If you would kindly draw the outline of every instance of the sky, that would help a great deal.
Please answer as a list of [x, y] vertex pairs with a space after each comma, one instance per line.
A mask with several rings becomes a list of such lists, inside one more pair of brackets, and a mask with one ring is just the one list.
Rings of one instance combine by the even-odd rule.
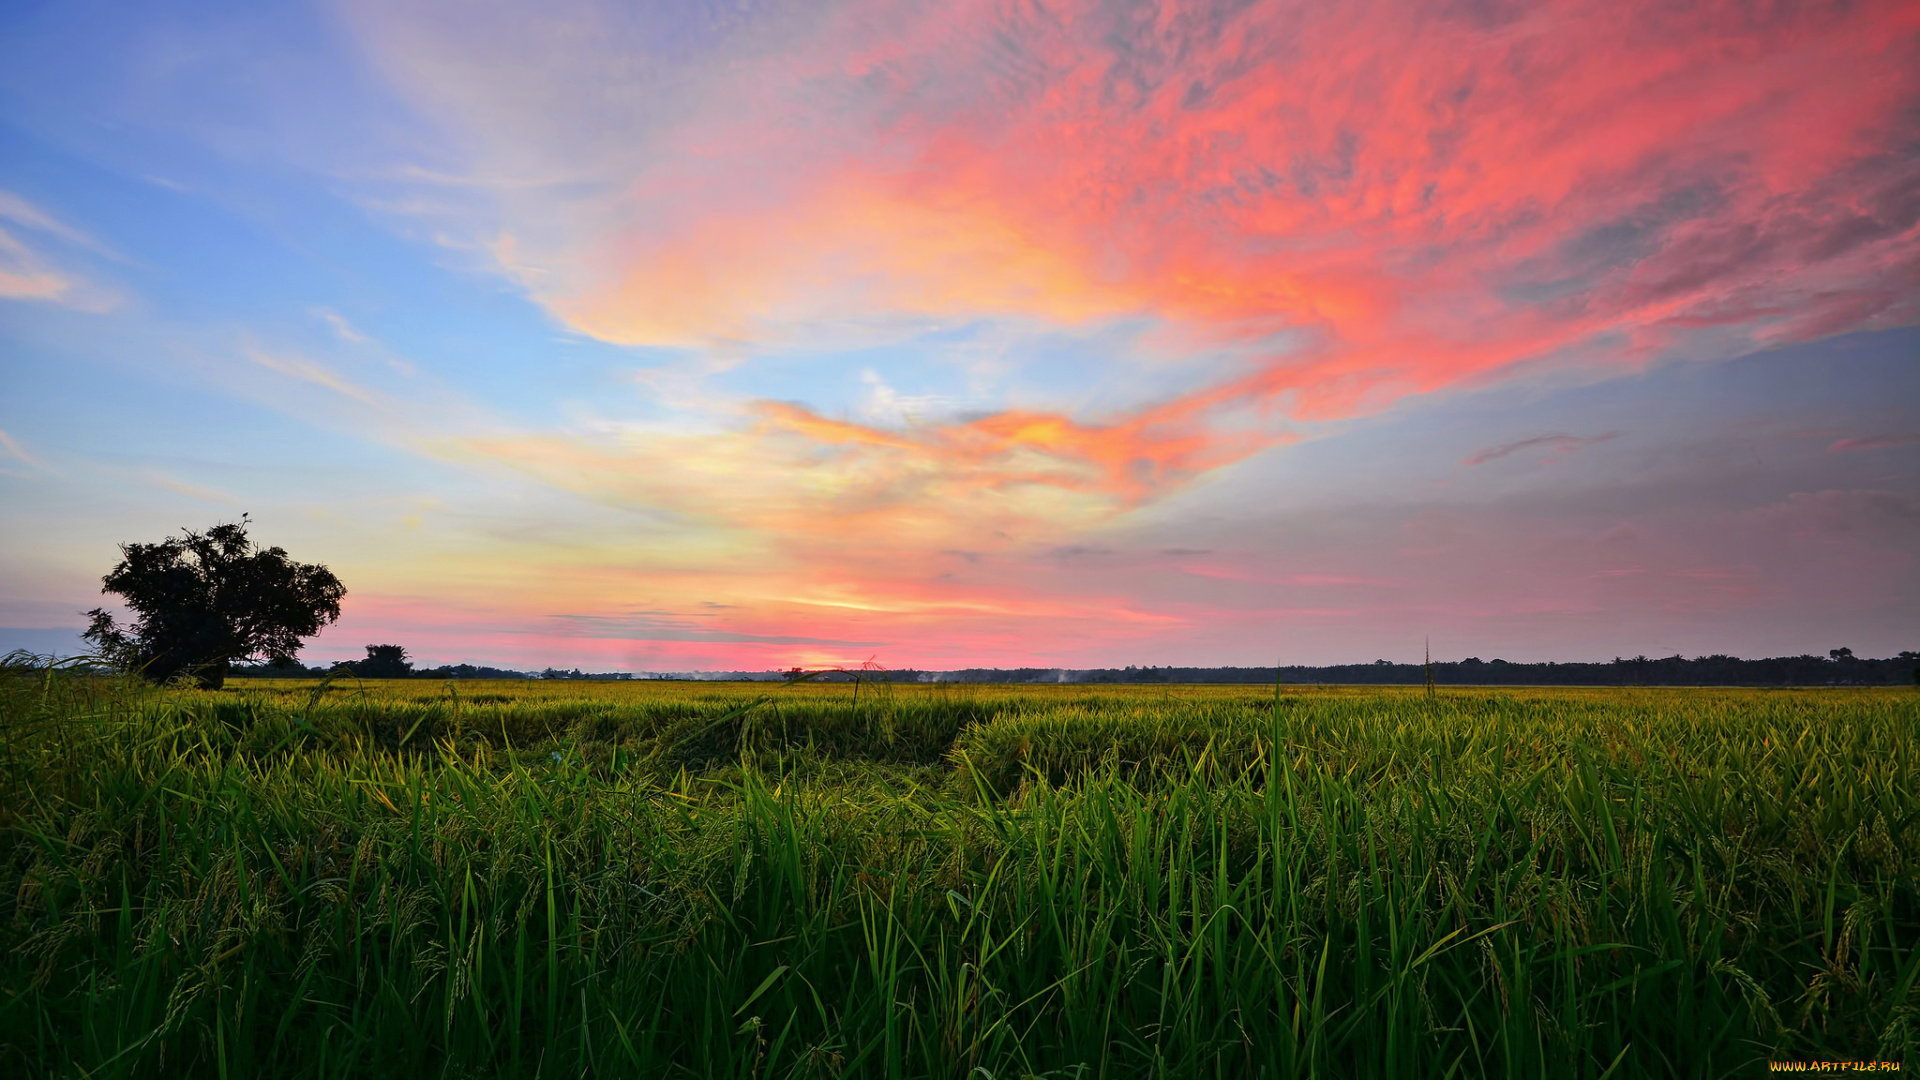
[[331, 567], [349, 587], [343, 616], [302, 654], [317, 663], [391, 641], [425, 662], [677, 672], [874, 663], [890, 668], [1305, 664], [1434, 659], [1598, 660], [1637, 655], [1891, 654], [1920, 644], [1920, 6], [1903, 0], [1834, 3], [1440, 0], [613, 2], [11, 3], [0, 11], [0, 646], [69, 651], [120, 545], [249, 516], [254, 538]]

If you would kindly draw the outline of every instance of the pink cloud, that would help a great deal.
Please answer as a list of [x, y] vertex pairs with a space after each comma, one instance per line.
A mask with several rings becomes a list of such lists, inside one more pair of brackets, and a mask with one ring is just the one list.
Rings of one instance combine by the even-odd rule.
[[[1145, 320], [1155, 363], [1193, 373], [1154, 403], [1089, 417], [1067, 406], [1000, 403], [984, 415], [901, 431], [775, 402], [755, 406], [750, 435], [616, 448], [498, 439], [462, 452], [597, 464], [563, 469], [570, 485], [634, 493], [640, 461], [708, 452], [747, 468], [809, 443], [815, 500], [784, 520], [967, 492], [947, 505], [971, 515], [974, 493], [1037, 485], [1075, 494], [1062, 506], [1130, 507], [1287, 438], [1298, 422], [1367, 415], [1407, 396], [1473, 384], [1569, 356], [1629, 370], [1707, 333], [1759, 346], [1920, 319], [1920, 160], [1887, 149], [1917, 136], [1911, 103], [1920, 99], [1920, 8], [1894, 0], [1756, 11], [1737, 3], [1435, 8], [1409, 0], [1168, 4], [1147, 18], [1076, 0], [1020, 6], [861, 0], [784, 43], [714, 60], [697, 96], [636, 120], [541, 66], [475, 81], [435, 52], [413, 74], [472, 95], [471, 126], [587, 172], [603, 195], [558, 209], [510, 189], [499, 247], [535, 296], [574, 329], [620, 343], [736, 350], [976, 318], [1044, 328]], [[523, 102], [573, 110], [594, 140], [569, 144], [565, 129], [529, 130]], [[1218, 346], [1248, 357], [1231, 375], [1185, 359]], [[626, 128], [642, 150], [616, 155], [602, 133]], [[1473, 455], [1475, 465], [1539, 444], [1525, 441]]]
[[1883, 449], [1920, 443], [1920, 433], [1903, 432], [1860, 437], [1852, 437], [1839, 439], [1828, 446], [1828, 452], [1837, 452], [1857, 450]]
[[[574, 327], [611, 340], [655, 344], [778, 339], [801, 328], [885, 312], [923, 317], [1031, 317], [1063, 324], [1142, 315], [1184, 328], [1189, 340], [1261, 344], [1287, 333], [1246, 375], [1189, 389], [1142, 413], [1103, 421], [1108, 433], [1186, 425], [1176, 456], [1202, 470], [1238, 454], [1212, 448], [1223, 411], [1253, 404], [1304, 419], [1349, 417], [1609, 338], [1615, 363], [1639, 364], [1703, 329], [1732, 329], [1759, 344], [1913, 321], [1920, 257], [1913, 158], [1886, 149], [1914, 136], [1911, 105], [1920, 95], [1920, 14], [1902, 2], [1768, 10], [1729, 3], [1440, 10], [1399, 0], [1330, 7], [1278, 0], [1236, 8], [1178, 3], [1141, 18], [1092, 4], [925, 6], [884, 2], [853, 5], [798, 49], [758, 57], [738, 91], [663, 140], [667, 156], [632, 181], [633, 228], [562, 244], [575, 272], [541, 294]], [[1131, 473], [1062, 415], [1011, 412], [972, 423], [975, 434], [1080, 446], [1115, 491], [1138, 487]], [[796, 423], [835, 443], [850, 426]]]

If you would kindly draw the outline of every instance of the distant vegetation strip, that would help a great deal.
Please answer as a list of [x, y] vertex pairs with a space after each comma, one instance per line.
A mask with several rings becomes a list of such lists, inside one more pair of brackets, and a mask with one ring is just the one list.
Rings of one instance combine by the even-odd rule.
[[[1619, 658], [1605, 663], [1511, 663], [1502, 659], [1403, 664], [1379, 660], [1366, 664], [1266, 667], [1139, 667], [1080, 669], [1042, 668], [976, 668], [942, 671], [911, 669], [832, 672], [827, 681], [1115, 684], [1274, 684], [1391, 685], [1422, 685], [1430, 674], [1435, 685], [1588, 686], [1864, 686], [1920, 684], [1920, 652], [1908, 651], [1883, 659], [1854, 657], [1849, 649], [1835, 649], [1826, 657], [1810, 655], [1749, 660], [1723, 655]], [[536, 673], [463, 664], [408, 671], [383, 670], [380, 676], [437, 679], [489, 679], [614, 680], [666, 678], [779, 682], [793, 677], [794, 671], [722, 671], [667, 673], [591, 673], [550, 668]], [[322, 677], [330, 668], [265, 664], [232, 669], [232, 677], [277, 678]]]
[[1769, 1060], [1920, 1061], [1920, 700], [1912, 690], [1422, 690], [1350, 688], [594, 683], [263, 682], [216, 691], [146, 689], [124, 682], [17, 669], [0, 687], [0, 1068], [21, 1077], [272, 1076], [942, 1077], [1687, 1076], [1758, 1074]]

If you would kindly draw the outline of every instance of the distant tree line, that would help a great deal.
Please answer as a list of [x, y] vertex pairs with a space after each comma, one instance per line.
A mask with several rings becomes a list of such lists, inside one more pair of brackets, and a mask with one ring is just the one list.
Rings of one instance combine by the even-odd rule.
[[[1815, 686], [1920, 684], [1920, 652], [1906, 651], [1885, 659], [1857, 658], [1849, 648], [1838, 648], [1826, 656], [1808, 655], [1748, 660], [1726, 655], [1618, 658], [1600, 663], [1517, 663], [1473, 657], [1429, 665], [1435, 685], [1742, 686]], [[1181, 683], [1272, 684], [1277, 677], [1283, 683], [1324, 684], [1421, 685], [1427, 680], [1429, 666], [1377, 660], [1372, 663], [1322, 666], [1242, 667], [1129, 667], [1117, 669], [968, 669], [944, 672], [898, 671], [886, 673], [893, 681], [989, 683], [1099, 683], [1120, 684]]]
[[[1244, 667], [1134, 666], [1092, 669], [1028, 668], [975, 668], [947, 671], [910, 669], [812, 673], [821, 682], [856, 681], [904, 683], [1087, 684], [1259, 684], [1288, 683], [1311, 684], [1422, 685], [1430, 674], [1435, 685], [1702, 686], [1858, 686], [1920, 684], [1920, 652], [1906, 651], [1885, 659], [1857, 658], [1849, 648], [1839, 648], [1824, 657], [1813, 655], [1747, 660], [1725, 655], [1616, 658], [1602, 663], [1513, 663], [1499, 658], [1406, 664], [1377, 660], [1372, 663], [1322, 666]], [[331, 668], [302, 666], [289, 658], [230, 670], [230, 677], [315, 678], [344, 665], [361, 678], [518, 679], [616, 681], [650, 677], [549, 668], [537, 673], [464, 664], [416, 670], [400, 645], [368, 645], [367, 658]], [[690, 673], [679, 677], [706, 680], [782, 681], [796, 678], [795, 670]]]
[[602, 673], [587, 673], [578, 668], [567, 670], [562, 670], [549, 667], [541, 672], [535, 677], [548, 680], [609, 681], [624, 681], [634, 679], [634, 674], [626, 672]]
[[449, 665], [416, 669], [404, 646], [389, 644], [367, 645], [365, 659], [327, 666], [306, 666], [291, 658], [282, 658], [252, 666], [232, 668], [227, 674], [231, 678], [296, 678], [319, 677], [345, 668], [359, 678], [397, 679], [522, 679], [616, 681], [635, 678], [631, 673], [588, 673], [579, 669], [563, 670], [550, 667], [538, 673], [468, 664]]
[[359, 678], [484, 679], [524, 679], [536, 676], [528, 672], [468, 664], [444, 665], [434, 668], [416, 669], [402, 645], [367, 645], [365, 659], [328, 666], [306, 666], [291, 658], [280, 658], [258, 665], [232, 668], [227, 675], [234, 678], [297, 678], [320, 677], [344, 668]]

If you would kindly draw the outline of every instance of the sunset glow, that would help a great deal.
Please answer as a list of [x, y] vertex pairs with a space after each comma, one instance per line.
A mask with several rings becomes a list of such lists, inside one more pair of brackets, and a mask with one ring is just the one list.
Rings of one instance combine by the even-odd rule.
[[38, 646], [72, 635], [119, 543], [251, 514], [259, 538], [333, 567], [349, 587], [345, 618], [309, 648], [315, 660], [394, 640], [429, 661], [670, 671], [878, 662], [893, 667], [1316, 663], [1477, 654], [1528, 660], [1920, 648], [1920, 6], [1896, 0], [1804, 5], [1617, 3], [837, 3], [484, 5], [348, 0], [268, 13], [249, 6], [38, 5], [0, 18], [0, 339], [10, 390], [0, 408], [0, 644]]

